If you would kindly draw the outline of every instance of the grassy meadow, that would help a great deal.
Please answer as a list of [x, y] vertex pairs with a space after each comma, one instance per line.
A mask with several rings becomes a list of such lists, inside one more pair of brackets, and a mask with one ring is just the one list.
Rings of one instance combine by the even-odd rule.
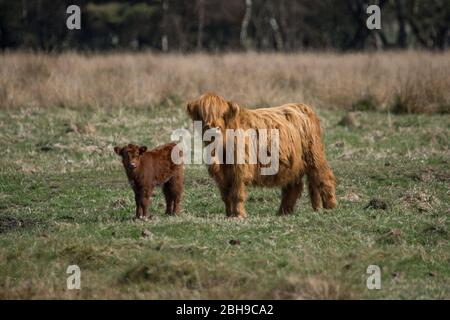
[[[448, 112], [450, 100], [450, 53], [391, 52], [380, 54], [315, 54], [281, 55], [267, 54], [189, 55], [118, 54], [85, 56], [72, 53], [57, 55], [7, 53], [0, 55], [0, 145], [3, 155], [0, 159], [0, 298], [131, 299], [450, 299], [450, 116]], [[167, 142], [173, 129], [190, 127], [183, 102], [208, 89], [244, 105], [267, 106], [296, 101], [311, 104], [321, 118], [327, 157], [337, 179], [338, 206], [335, 210], [313, 212], [306, 191], [302, 196], [293, 215], [285, 217], [276, 216], [280, 195], [279, 189], [249, 189], [246, 205], [248, 218], [243, 221], [227, 220], [219, 193], [203, 165], [187, 165], [181, 216], [165, 217], [163, 196], [159, 189], [153, 196], [152, 218], [149, 222], [134, 221], [134, 198], [119, 159], [112, 150], [114, 145], [135, 142], [151, 147]], [[81, 290], [66, 290], [66, 269], [71, 263], [81, 267]], [[381, 267], [382, 289], [368, 291], [366, 269], [370, 264]], [[373, 198], [384, 204], [385, 208], [366, 208]], [[352, 120], [339, 123], [346, 114]]]

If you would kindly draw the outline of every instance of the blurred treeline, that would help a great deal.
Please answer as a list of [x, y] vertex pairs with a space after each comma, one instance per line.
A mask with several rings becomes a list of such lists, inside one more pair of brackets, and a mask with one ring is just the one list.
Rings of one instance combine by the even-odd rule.
[[[25, 48], [49, 50], [74, 49], [78, 50], [143, 49], [184, 52], [197, 50], [214, 51], [235, 50], [292, 51], [306, 49], [358, 50], [362, 49], [407, 48], [446, 49], [450, 43], [450, 0], [319, 0], [155, 0], [149, 1], [137, 0], [121, 1], [91, 0], [87, 1], [65, 0], [0, 0], [0, 48]], [[366, 7], [371, 4], [380, 5], [382, 29], [370, 31], [366, 27]], [[68, 30], [66, 26], [66, 7], [75, 3], [81, 7], [81, 30]]]

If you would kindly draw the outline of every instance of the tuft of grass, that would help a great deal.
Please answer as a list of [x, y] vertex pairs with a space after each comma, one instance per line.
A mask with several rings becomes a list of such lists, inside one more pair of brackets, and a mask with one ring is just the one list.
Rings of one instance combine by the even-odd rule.
[[354, 111], [377, 111], [379, 107], [379, 103], [376, 98], [372, 95], [365, 95], [360, 99], [354, 102], [352, 105], [351, 109]]
[[356, 297], [350, 288], [349, 288], [342, 282], [331, 279], [323, 279], [319, 276], [312, 276], [304, 278], [292, 276], [290, 276], [280, 283], [275, 290], [275, 296], [279, 299], [312, 300], [338, 300], [355, 299]]
[[140, 283], [147, 281], [153, 284], [174, 285], [191, 288], [195, 287], [197, 280], [195, 266], [191, 260], [177, 261], [171, 260], [167, 261], [161, 254], [156, 254], [145, 261], [141, 261], [129, 270], [123, 275], [122, 282], [126, 284], [129, 283]]

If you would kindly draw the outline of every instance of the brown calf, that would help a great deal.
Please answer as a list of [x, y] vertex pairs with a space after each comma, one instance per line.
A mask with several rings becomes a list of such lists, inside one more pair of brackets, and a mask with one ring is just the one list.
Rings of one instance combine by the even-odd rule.
[[166, 200], [166, 215], [178, 214], [180, 210], [180, 203], [183, 190], [183, 165], [178, 165], [173, 163], [171, 157], [172, 149], [176, 146], [175, 142], [159, 146], [151, 151], [147, 151], [147, 147], [130, 144], [123, 147], [114, 147], [115, 153], [121, 156], [124, 167], [130, 184], [135, 194], [136, 208], [136, 218], [145, 220], [147, 216], [147, 211], [151, 202], [150, 198], [155, 187], [162, 185], [162, 189]]

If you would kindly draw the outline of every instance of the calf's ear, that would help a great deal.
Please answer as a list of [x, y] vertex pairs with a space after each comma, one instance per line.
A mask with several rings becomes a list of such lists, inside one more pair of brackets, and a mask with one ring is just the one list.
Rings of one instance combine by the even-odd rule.
[[114, 147], [114, 152], [119, 155], [121, 155], [122, 149], [121, 147], [117, 146]]
[[193, 110], [194, 108], [193, 103], [189, 102], [186, 105], [186, 110], [188, 115], [193, 119]]
[[139, 153], [140, 155], [147, 151], [147, 147], [145, 146], [141, 146], [139, 149]]

